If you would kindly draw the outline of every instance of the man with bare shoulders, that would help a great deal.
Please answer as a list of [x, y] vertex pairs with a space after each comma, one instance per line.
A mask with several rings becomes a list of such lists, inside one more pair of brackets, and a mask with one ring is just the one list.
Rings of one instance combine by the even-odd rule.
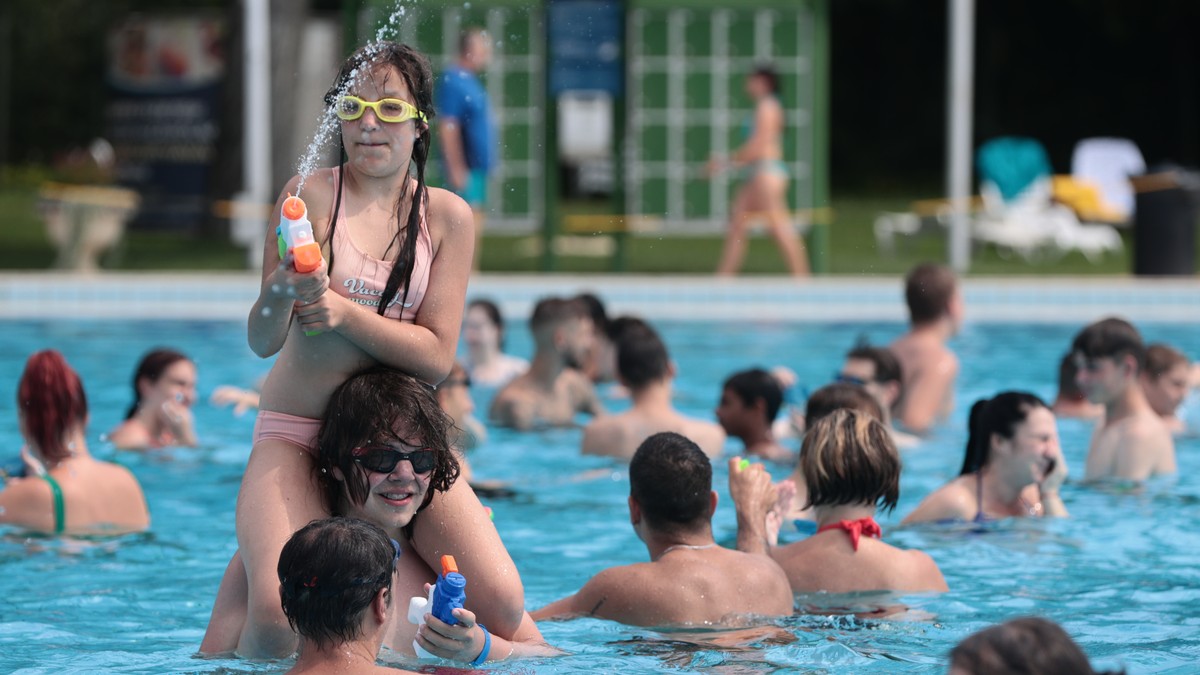
[[1116, 479], [1140, 481], [1154, 475], [1174, 472], [1176, 468], [1174, 444], [1169, 430], [1147, 401], [1139, 382], [1139, 374], [1145, 362], [1145, 348], [1139, 332], [1127, 321], [1117, 318], [1107, 318], [1088, 326], [1075, 337], [1072, 348], [1078, 370], [1077, 382], [1090, 401], [1104, 405], [1106, 416], [1093, 435], [1086, 462], [1085, 480]]
[[687, 417], [675, 410], [671, 401], [675, 368], [658, 333], [645, 322], [639, 320], [620, 335], [616, 344], [618, 380], [630, 391], [632, 406], [628, 411], [595, 419], [585, 429], [582, 444], [583, 454], [607, 455], [627, 459], [632, 457], [641, 443], [652, 434], [671, 430], [694, 440], [704, 453], [711, 458], [721, 455], [726, 437], [724, 431], [717, 424]]
[[720, 425], [729, 436], [740, 439], [744, 443], [746, 455], [781, 462], [792, 460], [795, 453], [784, 447], [777, 440], [774, 430], [774, 421], [783, 403], [784, 394], [781, 381], [774, 375], [760, 367], [732, 374], [723, 384], [721, 396], [715, 413]]
[[718, 547], [712, 535], [711, 522], [718, 496], [712, 489], [712, 464], [695, 443], [678, 434], [668, 432], [653, 435], [640, 446], [630, 463], [630, 523], [649, 551], [650, 562], [611, 568], [598, 573], [573, 595], [533, 612], [534, 620], [563, 616], [593, 616], [639, 626], [695, 625], [727, 622], [738, 615], [783, 616], [792, 614], [792, 594], [784, 571], [768, 557]]
[[528, 430], [538, 427], [563, 427], [573, 425], [577, 412], [600, 416], [604, 411], [595, 393], [592, 381], [578, 369], [591, 350], [594, 337], [591, 320], [584, 305], [575, 299], [545, 298], [537, 303], [529, 322], [535, 345], [535, 352], [528, 371], [512, 381], [497, 393], [491, 405], [490, 416], [495, 424], [522, 430]]
[[910, 314], [910, 329], [889, 346], [901, 363], [906, 394], [897, 404], [896, 417], [903, 426], [916, 433], [926, 433], [953, 408], [954, 385], [959, 369], [958, 359], [945, 343], [958, 332], [964, 312], [963, 301], [956, 277], [948, 267], [925, 262], [915, 268], [907, 275], [905, 295]]

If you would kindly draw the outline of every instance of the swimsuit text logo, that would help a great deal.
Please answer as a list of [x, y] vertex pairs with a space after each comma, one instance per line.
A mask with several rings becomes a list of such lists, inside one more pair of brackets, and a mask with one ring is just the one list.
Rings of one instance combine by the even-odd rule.
[[[366, 281], [356, 278], [351, 278], [344, 281], [344, 286], [347, 290], [351, 300], [361, 305], [377, 307], [380, 301], [379, 299], [383, 292], [368, 285]], [[389, 303], [388, 308], [400, 304], [401, 300], [401, 294], [397, 293]], [[410, 308], [415, 304], [415, 300], [404, 304], [403, 308]], [[355, 297], [355, 296], [374, 296], [375, 299]]]

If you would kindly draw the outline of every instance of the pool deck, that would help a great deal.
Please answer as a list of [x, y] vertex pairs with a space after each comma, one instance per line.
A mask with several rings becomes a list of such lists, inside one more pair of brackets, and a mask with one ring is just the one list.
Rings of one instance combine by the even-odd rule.
[[[898, 277], [826, 277], [796, 281], [781, 277], [747, 277], [728, 280], [691, 276], [479, 274], [472, 278], [468, 297], [488, 297], [498, 302], [506, 315], [524, 318], [539, 297], [590, 291], [605, 299], [611, 314], [634, 314], [655, 320], [683, 320], [690, 319], [804, 322], [871, 321], [904, 321], [907, 317], [903, 302], [902, 280]], [[0, 319], [21, 320], [64, 318], [89, 319], [169, 319], [243, 320], [258, 294], [258, 273], [117, 273], [80, 274], [40, 273], [0, 273]], [[1137, 322], [1190, 323], [1200, 321], [1200, 278], [1148, 279], [1122, 278], [998, 277], [968, 279], [963, 283], [969, 320], [983, 322], [1086, 322], [1111, 314]]]

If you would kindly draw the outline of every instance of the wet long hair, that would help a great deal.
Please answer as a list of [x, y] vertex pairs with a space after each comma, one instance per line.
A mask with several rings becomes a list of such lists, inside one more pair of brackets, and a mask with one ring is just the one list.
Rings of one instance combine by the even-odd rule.
[[[385, 285], [377, 310], [378, 314], [383, 315], [399, 293], [402, 312], [407, 300], [411, 278], [416, 258], [417, 234], [428, 203], [428, 191], [425, 171], [430, 150], [431, 136], [429, 121], [434, 117], [432, 69], [427, 58], [411, 46], [388, 41], [381, 41], [362, 46], [344, 62], [324, 100], [327, 106], [334, 106], [341, 95], [345, 94], [355, 78], [361, 77], [378, 67], [394, 66], [403, 78], [416, 108], [426, 116], [426, 124], [416, 120], [418, 134], [413, 145], [410, 167], [415, 168], [417, 184], [415, 192], [411, 196], [407, 221], [403, 228], [398, 228], [395, 238], [386, 251], [398, 247], [396, 261]], [[343, 173], [338, 180], [333, 213], [325, 243], [331, 242], [337, 224], [345, 181], [343, 160], [342, 165]], [[406, 176], [405, 186], [396, 205], [396, 221], [400, 223], [409, 183]], [[338, 133], [342, 156], [346, 156], [340, 123]], [[334, 266], [333, 249], [329, 246], [329, 270]]]
[[964, 460], [960, 475], [968, 475], [979, 471], [990, 462], [991, 439], [994, 434], [1006, 439], [1012, 439], [1016, 426], [1025, 421], [1032, 410], [1039, 407], [1045, 408], [1049, 407], [1042, 399], [1031, 393], [1018, 391], [1001, 392], [991, 399], [980, 399], [972, 406], [969, 417], [969, 433]]
[[[353, 502], [360, 505], [367, 500], [369, 488], [366, 472], [354, 461], [352, 450], [370, 443], [391, 440], [420, 443], [435, 452], [435, 465], [431, 472], [429, 485], [418, 512], [427, 507], [436, 491], [446, 492], [460, 475], [460, 465], [451, 447], [449, 431], [454, 423], [440, 406], [433, 391], [429, 386], [402, 372], [385, 366], [375, 366], [354, 375], [336, 389], [330, 397], [318, 435], [317, 479], [326, 496], [328, 506], [336, 512], [344, 493]], [[394, 428], [401, 422], [407, 429], [407, 438], [400, 438]], [[333, 468], [339, 469], [345, 480], [344, 484], [335, 479]], [[411, 521], [404, 531], [411, 537]]]
[[132, 385], [134, 393], [134, 400], [126, 414], [125, 419], [130, 419], [135, 415], [142, 402], [139, 382], [144, 379], [150, 382], [157, 382], [162, 376], [165, 370], [178, 361], [188, 361], [189, 359], [185, 354], [168, 348], [158, 348], [147, 353], [139, 363], [133, 377]]
[[17, 389], [17, 406], [23, 416], [26, 431], [37, 447], [42, 458], [50, 465], [56, 464], [69, 456], [71, 452], [64, 443], [64, 436], [75, 425], [85, 425], [88, 412], [88, 404], [81, 379], [66, 361], [62, 354], [55, 350], [44, 350], [33, 354], [28, 360]]

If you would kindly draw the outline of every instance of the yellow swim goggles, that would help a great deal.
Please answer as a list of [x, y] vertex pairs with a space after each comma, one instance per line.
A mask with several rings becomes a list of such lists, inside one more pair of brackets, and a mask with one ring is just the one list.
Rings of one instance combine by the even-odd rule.
[[426, 115], [418, 110], [415, 106], [403, 100], [392, 98], [387, 98], [376, 101], [367, 101], [355, 96], [344, 95], [338, 101], [335, 107], [335, 112], [340, 119], [347, 121], [359, 120], [368, 108], [372, 109], [380, 121], [391, 123], [398, 123], [418, 118], [421, 122], [427, 122]]

